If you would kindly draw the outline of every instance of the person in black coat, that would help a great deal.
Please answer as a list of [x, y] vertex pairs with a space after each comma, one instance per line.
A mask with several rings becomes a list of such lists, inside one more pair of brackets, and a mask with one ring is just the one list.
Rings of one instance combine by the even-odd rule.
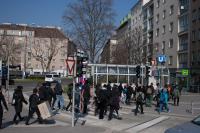
[[31, 117], [32, 117], [35, 112], [36, 112], [36, 113], [38, 117], [39, 123], [41, 124], [43, 122], [41, 116], [40, 111], [39, 113], [38, 105], [40, 102], [38, 94], [38, 91], [36, 87], [34, 90], [33, 88], [33, 93], [29, 98], [29, 110], [28, 117], [25, 124], [28, 125], [29, 125], [29, 121]]
[[86, 82], [82, 89], [83, 103], [83, 114], [87, 114], [88, 107], [87, 107], [89, 103], [90, 97], [90, 88], [89, 83], [86, 79]]
[[120, 93], [118, 88], [115, 84], [113, 88], [112, 87], [110, 102], [110, 110], [108, 118], [108, 120], [111, 120], [113, 117], [113, 113], [115, 110], [117, 114], [117, 118], [120, 119], [121, 119], [119, 116], [119, 115], [118, 111], [120, 107], [119, 103], [120, 101], [119, 93]]
[[0, 87], [0, 130], [2, 128], [2, 124], [3, 112], [3, 108], [1, 103], [3, 103], [3, 104], [7, 111], [8, 111], [8, 107], [5, 100], [4, 96], [2, 92], [1, 85]]
[[107, 97], [108, 93], [107, 90], [106, 85], [102, 85], [104, 86], [99, 90], [99, 93], [97, 97], [98, 97], [99, 105], [98, 104], [100, 112], [99, 113], [99, 119], [103, 119], [104, 118], [104, 114], [107, 104]]
[[13, 95], [12, 105], [14, 106], [15, 110], [15, 114], [13, 120], [14, 123], [17, 124], [18, 124], [17, 118], [18, 116], [20, 121], [24, 120], [23, 119], [23, 116], [22, 118], [20, 113], [22, 112], [23, 104], [23, 103], [28, 104], [28, 103], [25, 99], [22, 92], [23, 86], [17, 86], [17, 87], [14, 92]]

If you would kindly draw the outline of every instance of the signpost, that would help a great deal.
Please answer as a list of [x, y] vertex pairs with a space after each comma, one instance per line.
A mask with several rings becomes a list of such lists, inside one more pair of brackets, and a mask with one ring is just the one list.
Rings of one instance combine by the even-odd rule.
[[[161, 63], [161, 67], [164, 66], [164, 62], [165, 63], [167, 59], [166, 55], [159, 55], [157, 58], [158, 62]], [[164, 85], [164, 81], [163, 72], [163, 68], [161, 68], [160, 79], [160, 84], [161, 86]]]
[[72, 76], [73, 78], [73, 95], [72, 110], [72, 127], [74, 127], [74, 124], [75, 120], [74, 122], [75, 114], [74, 110], [75, 108], [75, 90], [76, 76], [76, 59], [77, 61], [76, 53], [74, 53], [74, 57], [68, 57], [66, 61], [67, 68], [68, 74], [68, 76]]

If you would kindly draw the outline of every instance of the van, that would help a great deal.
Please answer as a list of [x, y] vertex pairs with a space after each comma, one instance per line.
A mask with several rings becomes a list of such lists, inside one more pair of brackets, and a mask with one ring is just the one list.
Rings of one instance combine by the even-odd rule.
[[45, 77], [45, 82], [56, 82], [56, 81], [60, 82], [61, 80], [59, 75], [57, 74], [46, 74]]

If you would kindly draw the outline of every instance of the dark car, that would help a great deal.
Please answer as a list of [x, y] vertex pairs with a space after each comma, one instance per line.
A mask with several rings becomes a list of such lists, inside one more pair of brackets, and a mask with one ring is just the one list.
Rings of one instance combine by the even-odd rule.
[[178, 125], [165, 131], [165, 133], [200, 133], [200, 116], [199, 116], [190, 122], [185, 123], [180, 125]]

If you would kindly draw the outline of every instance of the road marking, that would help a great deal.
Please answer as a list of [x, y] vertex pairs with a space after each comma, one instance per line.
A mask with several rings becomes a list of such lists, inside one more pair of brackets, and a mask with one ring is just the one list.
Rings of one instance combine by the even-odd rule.
[[159, 117], [154, 119], [150, 121], [137, 125], [133, 127], [131, 127], [125, 130], [125, 131], [129, 133], [133, 133], [138, 132], [150, 127], [159, 123], [168, 119], [170, 118], [166, 116], [161, 116]]

